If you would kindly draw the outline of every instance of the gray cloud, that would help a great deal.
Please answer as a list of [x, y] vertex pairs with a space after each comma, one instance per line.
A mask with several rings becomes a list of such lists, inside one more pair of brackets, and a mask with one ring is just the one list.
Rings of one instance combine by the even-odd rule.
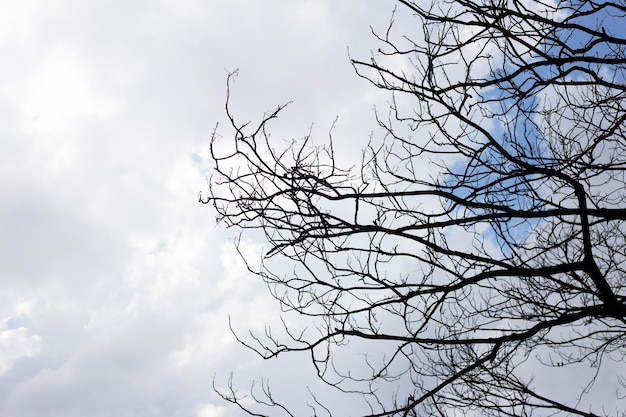
[[0, 283], [0, 416], [230, 416], [209, 388], [213, 372], [225, 377], [235, 369], [243, 380], [274, 371], [237, 344], [228, 330], [229, 313], [239, 329], [261, 328], [278, 313], [263, 285], [236, 264], [230, 232], [215, 227], [210, 209], [195, 202], [208, 170], [207, 141], [216, 122], [224, 122], [223, 110], [226, 72], [240, 67], [241, 73], [233, 91], [234, 105], [241, 117], [254, 119], [277, 104], [294, 99], [294, 107], [277, 125], [276, 137], [296, 137], [304, 135], [312, 122], [322, 141], [335, 116], [340, 115], [338, 148], [352, 153], [352, 141], [365, 139], [373, 126], [363, 122], [378, 97], [364, 89], [365, 83], [353, 76], [345, 47], [364, 53], [369, 51], [368, 25], [388, 16], [388, 4], [373, 6], [355, 2], [277, 0], [265, 3], [242, 1], [63, 1], [54, 3], [31, 0], [0, 5], [0, 53], [4, 58], [0, 102]]

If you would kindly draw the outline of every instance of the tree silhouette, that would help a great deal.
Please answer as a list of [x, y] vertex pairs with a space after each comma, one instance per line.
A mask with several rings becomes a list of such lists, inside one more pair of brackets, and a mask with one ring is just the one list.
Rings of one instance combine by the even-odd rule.
[[[294, 351], [307, 351], [320, 378], [352, 399], [357, 395], [372, 416], [475, 415], [512, 416], [576, 415], [586, 416], [626, 414], [589, 398], [596, 382], [610, 382], [612, 397], [624, 396], [623, 367], [626, 355], [626, 2], [505, 0], [399, 1], [386, 32], [373, 34], [379, 47], [368, 60], [350, 59], [357, 74], [390, 94], [388, 110], [375, 113], [383, 134], [364, 149], [362, 166], [345, 167], [334, 156], [332, 132], [328, 145], [313, 147], [308, 136], [279, 149], [269, 136], [269, 126], [286, 106], [280, 106], [255, 125], [236, 122], [227, 98], [226, 110], [235, 135], [227, 144], [215, 134], [211, 149], [215, 165], [209, 195], [199, 200], [213, 205], [222, 224], [243, 230], [261, 230], [271, 246], [258, 273], [284, 308], [312, 318], [318, 325], [313, 329], [284, 328], [289, 340], [266, 334], [243, 342], [267, 358]], [[232, 386], [220, 395], [254, 415], [296, 415], [273, 397], [266, 384], [253, 394], [257, 404], [244, 402]], [[314, 394], [311, 415], [333, 415], [333, 407]], [[540, 379], [547, 374], [563, 376], [561, 390]], [[345, 364], [335, 359], [349, 351], [368, 352]], [[273, 259], [290, 259], [293, 270], [272, 269]], [[611, 372], [611, 381], [598, 381], [601, 372]], [[408, 26], [397, 21], [412, 18]]]

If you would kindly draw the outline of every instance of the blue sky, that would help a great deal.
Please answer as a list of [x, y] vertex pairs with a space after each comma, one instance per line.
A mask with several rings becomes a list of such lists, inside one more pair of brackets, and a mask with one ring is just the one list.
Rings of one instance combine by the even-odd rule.
[[[384, 25], [391, 10], [390, 2], [278, 0], [259, 2], [237, 0], [89, 1], [1, 0], [0, 5], [0, 58], [3, 74], [0, 88], [0, 249], [0, 416], [234, 416], [213, 394], [210, 385], [213, 374], [227, 378], [231, 370], [244, 380], [280, 370], [269, 367], [236, 343], [228, 330], [228, 315], [239, 329], [260, 328], [278, 312], [264, 287], [239, 264], [232, 245], [232, 233], [215, 226], [213, 212], [197, 202], [197, 192], [205, 187], [209, 136], [216, 122], [223, 122], [226, 70], [241, 69], [233, 92], [234, 106], [241, 118], [254, 118], [283, 101], [295, 101], [277, 126], [276, 136], [299, 137], [313, 124], [323, 137], [336, 116], [341, 116], [337, 129], [346, 139], [338, 147], [346, 152], [357, 142], [366, 140], [373, 127], [371, 108], [381, 97], [353, 74], [346, 52], [368, 55], [371, 44], [369, 25]], [[260, 249], [258, 242], [246, 241], [246, 248], [256, 254]]]

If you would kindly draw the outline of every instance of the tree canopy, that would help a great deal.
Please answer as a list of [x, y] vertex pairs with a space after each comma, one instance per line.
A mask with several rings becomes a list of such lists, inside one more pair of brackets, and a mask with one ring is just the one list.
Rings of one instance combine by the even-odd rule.
[[[364, 149], [361, 166], [347, 166], [335, 157], [332, 133], [327, 145], [314, 146], [308, 136], [284, 146], [270, 137], [271, 125], [286, 106], [279, 106], [255, 125], [237, 122], [227, 98], [226, 111], [234, 133], [228, 141], [214, 137], [211, 150], [215, 165], [209, 193], [199, 199], [213, 206], [221, 223], [242, 231], [261, 230], [270, 246], [258, 274], [284, 309], [315, 319], [316, 328], [285, 329], [289, 340], [259, 334], [243, 342], [267, 358], [295, 351], [306, 351], [320, 378], [353, 401], [362, 400], [370, 416], [465, 415], [520, 416], [575, 415], [626, 415], [625, 411], [591, 399], [595, 384], [607, 383], [615, 399], [624, 395], [626, 349], [626, 3], [558, 0], [398, 1], [387, 29], [373, 34], [376, 47], [369, 59], [349, 57], [357, 75], [389, 93], [389, 108], [375, 113], [380, 129]], [[244, 402], [232, 386], [221, 395], [254, 415], [297, 415], [266, 391], [255, 394], [257, 405]], [[310, 415], [333, 415], [333, 406], [314, 394]], [[553, 373], [563, 377], [560, 389], [543, 381], [540, 376]], [[345, 364], [335, 359], [350, 351], [366, 352]], [[272, 268], [273, 259], [289, 259], [292, 270]], [[399, 18], [412, 20], [411, 25], [398, 25]]]

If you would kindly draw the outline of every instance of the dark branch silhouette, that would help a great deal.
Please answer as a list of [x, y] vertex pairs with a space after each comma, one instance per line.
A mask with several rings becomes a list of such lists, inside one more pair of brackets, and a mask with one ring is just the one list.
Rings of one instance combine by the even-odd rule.
[[[623, 2], [502, 0], [417, 2], [399, 0], [386, 32], [372, 31], [379, 48], [367, 61], [350, 57], [357, 75], [390, 94], [388, 111], [375, 114], [383, 135], [365, 148], [361, 167], [344, 166], [335, 157], [332, 134], [327, 146], [313, 146], [308, 136], [279, 149], [267, 131], [286, 106], [279, 106], [255, 125], [237, 122], [231, 112], [230, 89], [235, 72], [229, 76], [226, 111], [235, 136], [228, 144], [214, 135], [211, 148], [215, 167], [208, 195], [199, 199], [214, 206], [221, 223], [240, 230], [261, 230], [271, 246], [258, 273], [284, 308], [317, 321], [316, 330], [284, 328], [288, 341], [267, 334], [239, 340], [268, 359], [286, 352], [307, 351], [320, 379], [351, 398], [358, 393], [369, 416], [468, 415], [519, 416], [575, 415], [590, 416], [626, 414], [584, 399], [598, 379], [599, 368], [626, 361], [626, 6]], [[232, 385], [220, 394], [252, 415], [303, 415], [275, 400], [266, 381], [252, 390], [254, 402], [244, 402]], [[566, 398], [532, 378], [538, 372], [564, 372], [582, 369]], [[346, 367], [334, 360], [336, 353], [353, 347], [372, 353]], [[311, 392], [310, 415], [333, 415], [333, 405]], [[290, 260], [294, 270], [287, 272], [271, 268], [276, 257]], [[413, 18], [411, 26], [396, 23], [399, 16]], [[615, 378], [623, 378], [615, 364]]]

